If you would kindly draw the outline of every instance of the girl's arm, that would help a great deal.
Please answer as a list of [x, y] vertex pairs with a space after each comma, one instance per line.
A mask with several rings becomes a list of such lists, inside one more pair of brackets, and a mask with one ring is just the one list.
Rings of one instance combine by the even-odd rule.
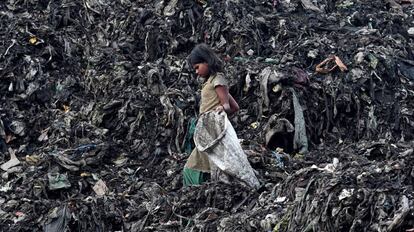
[[227, 87], [223, 86], [219, 85], [221, 86], [216, 86], [215, 89], [216, 92], [220, 101], [220, 103], [223, 109], [226, 113], [230, 115], [234, 113], [239, 110], [239, 107], [237, 103], [231, 95], [230, 95], [228, 90]]
[[238, 104], [232, 96], [233, 95], [229, 94], [229, 101], [230, 107], [232, 110], [234, 114], [236, 112], [239, 111], [239, 106]]

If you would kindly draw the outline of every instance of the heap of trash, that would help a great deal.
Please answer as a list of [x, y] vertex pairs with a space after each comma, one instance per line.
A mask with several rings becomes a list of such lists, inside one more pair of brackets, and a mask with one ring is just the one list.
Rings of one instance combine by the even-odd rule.
[[[413, 192], [414, 170], [414, 32], [414, 0], [376, 0], [370, 1], [348, 0], [274, 0], [270, 1], [236, 0], [217, 1], [199, 0], [111, 1], [99, 0], [5, 0], [0, 3], [0, 169], [0, 227], [2, 231], [329, 231], [414, 231], [414, 199]], [[193, 136], [198, 116], [199, 90], [200, 85], [194, 72], [187, 62], [188, 53], [197, 43], [205, 43], [211, 46], [225, 63], [225, 74], [230, 84], [230, 93], [240, 104], [240, 112], [230, 118], [250, 163], [255, 170], [261, 186], [257, 192], [235, 182], [230, 184], [209, 182], [201, 186], [182, 187], [182, 169], [194, 145]]]

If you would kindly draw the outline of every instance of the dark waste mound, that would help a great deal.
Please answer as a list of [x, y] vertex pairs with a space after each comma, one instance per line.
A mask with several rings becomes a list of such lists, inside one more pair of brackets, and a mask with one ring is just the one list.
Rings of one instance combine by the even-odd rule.
[[[264, 1], [242, 0], [215, 1], [183, 0], [155, 1], [55, 0], [24, 1], [9, 0], [0, 2], [0, 164], [0, 224], [3, 231], [305, 231], [413, 231], [412, 164], [414, 125], [414, 70], [413, 41], [414, 35], [413, 2], [409, 0], [366, 1], [346, 0], [286, 0]], [[252, 165], [263, 186], [256, 193], [236, 184], [210, 183], [198, 187], [182, 188], [181, 172], [189, 153], [194, 146], [192, 138], [200, 97], [198, 80], [186, 62], [186, 57], [194, 46], [202, 41], [209, 44], [225, 62], [231, 93], [242, 108], [231, 120]]]

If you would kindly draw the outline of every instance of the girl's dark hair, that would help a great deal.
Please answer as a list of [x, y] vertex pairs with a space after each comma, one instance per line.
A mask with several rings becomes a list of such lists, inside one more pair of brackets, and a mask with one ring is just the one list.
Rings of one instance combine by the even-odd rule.
[[207, 45], [203, 43], [196, 45], [191, 52], [188, 59], [189, 64], [192, 66], [196, 64], [203, 63], [208, 63], [209, 73], [210, 75], [222, 71], [223, 67], [223, 63], [222, 62], [211, 48]]

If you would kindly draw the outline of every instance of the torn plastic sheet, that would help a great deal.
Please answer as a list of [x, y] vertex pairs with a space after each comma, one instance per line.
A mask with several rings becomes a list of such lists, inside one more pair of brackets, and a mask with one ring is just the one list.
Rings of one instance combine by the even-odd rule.
[[75, 155], [81, 155], [81, 154], [92, 150], [96, 148], [97, 148], [98, 145], [96, 144], [87, 144], [79, 146], [78, 147], [73, 150], [75, 151], [73, 151]]
[[310, 10], [315, 11], [320, 13], [324, 12], [321, 9], [316, 6], [309, 0], [301, 0], [301, 2], [304, 8]]
[[69, 209], [67, 205], [66, 205], [62, 207], [57, 207], [53, 209], [51, 213], [48, 215], [48, 219], [45, 224], [44, 227], [44, 232], [46, 232], [68, 231], [68, 230], [67, 226], [71, 218], [70, 210]]
[[411, 80], [414, 81], [414, 60], [412, 63], [408, 63], [400, 62], [398, 66], [399, 66], [400, 72], [405, 76]]
[[306, 132], [306, 126], [302, 107], [299, 102], [297, 95], [294, 89], [291, 89], [293, 101], [295, 116], [294, 120], [295, 128], [294, 136], [293, 147], [299, 151], [299, 153], [304, 154], [308, 152], [308, 140]]
[[59, 154], [54, 154], [52, 155], [55, 159], [57, 163], [58, 163], [63, 167], [71, 171], [79, 171], [80, 167], [86, 166], [87, 164], [87, 162], [83, 159], [78, 160], [76, 161], [72, 160], [69, 158], [63, 153], [57, 153]]
[[25, 135], [25, 131], [26, 127], [24, 122], [20, 121], [13, 121], [9, 126], [11, 131], [16, 135], [20, 136], [24, 136]]
[[71, 185], [68, 179], [67, 174], [61, 174], [57, 172], [53, 171], [48, 173], [49, 188], [50, 190], [54, 190], [66, 188], [70, 188], [71, 186]]
[[[261, 95], [261, 101], [259, 105], [260, 109], [261, 109], [259, 114], [258, 117], [261, 117], [262, 113], [263, 112], [267, 111], [269, 106], [268, 87], [268, 82], [270, 74], [271, 76], [272, 70], [270, 67], [265, 67], [267, 68], [263, 69], [259, 76]], [[264, 108], [263, 106], [264, 104]]]
[[0, 116], [0, 137], [4, 139], [6, 138], [6, 135], [3, 121]]
[[8, 151], [10, 156], [10, 160], [2, 164], [0, 167], [2, 170], [6, 171], [15, 166], [19, 165], [20, 163], [19, 159], [16, 156], [15, 151], [11, 148], [9, 148]]

